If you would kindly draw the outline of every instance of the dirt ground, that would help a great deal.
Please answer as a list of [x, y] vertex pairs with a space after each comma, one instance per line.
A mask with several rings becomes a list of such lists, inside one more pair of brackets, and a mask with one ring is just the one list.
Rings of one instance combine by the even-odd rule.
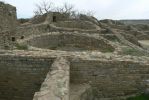
[[149, 49], [149, 40], [139, 40], [140, 43], [145, 47]]

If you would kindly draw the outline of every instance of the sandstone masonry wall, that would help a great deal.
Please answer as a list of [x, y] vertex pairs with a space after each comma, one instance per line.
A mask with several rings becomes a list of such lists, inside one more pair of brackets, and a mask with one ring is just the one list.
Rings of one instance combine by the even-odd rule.
[[20, 37], [23, 36], [24, 36], [24, 38], [31, 36], [42, 34], [48, 32], [49, 32], [50, 27], [49, 26], [48, 24], [35, 24], [37, 25], [33, 25], [21, 26], [17, 28], [17, 31], [15, 35], [17, 38], [18, 39], [22, 38]]
[[14, 31], [16, 27], [16, 8], [8, 4], [4, 4], [3, 2], [0, 2], [0, 14], [1, 12], [0, 17], [0, 32], [3, 31], [9, 30]]
[[53, 64], [53, 59], [47, 59], [31, 57], [9, 56], [11, 55], [7, 56], [0, 56], [0, 99], [3, 100], [32, 100], [35, 92], [38, 91], [39, 91], [41, 84], [44, 80], [46, 76], [46, 75], [50, 70], [52, 62]]
[[64, 13], [64, 14], [57, 12], [49, 12], [46, 19], [46, 22], [50, 23], [54, 22], [63, 21], [70, 20], [69, 15], [69, 14]]
[[[146, 91], [146, 89], [148, 89], [146, 81], [149, 79], [149, 64], [140, 63], [132, 61], [103, 61], [105, 60], [97, 61], [78, 60], [76, 61], [71, 62], [70, 73], [70, 82], [73, 83], [89, 83], [91, 84], [93, 89], [94, 89], [95, 97], [100, 98], [113, 98], [127, 96], [134, 94], [139, 93]], [[121, 98], [117, 99], [115, 100], [121, 100], [119, 99]]]
[[[35, 100], [41, 97], [41, 100], [45, 97], [46, 98], [51, 97], [51, 93], [55, 99], [55, 94], [63, 94], [64, 98], [68, 96], [68, 92], [63, 92], [68, 89], [68, 69], [65, 70], [65, 68], [68, 68], [69, 62], [64, 59], [58, 59], [53, 63], [54, 59], [61, 56], [66, 57], [70, 60], [70, 84], [89, 84], [94, 95], [97, 99], [102, 98], [109, 98], [112, 100], [111, 98], [115, 98], [114, 100], [121, 100], [121, 98], [135, 94], [144, 92], [148, 93], [149, 87], [149, 66], [147, 57], [135, 57], [123, 56], [125, 57], [110, 55], [112, 56], [106, 56], [101, 53], [97, 53], [90, 55], [83, 53], [75, 53], [71, 54], [66, 52], [54, 51], [49, 51], [45, 52], [41, 51], [14, 51], [2, 52], [1, 50], [0, 55], [0, 95], [1, 100], [32, 100], [35, 92], [40, 95], [35, 95], [36, 99]], [[79, 97], [83, 99], [88, 97], [93, 94], [89, 90]], [[51, 66], [52, 63], [52, 68]]]
[[95, 38], [90, 36], [77, 34], [73, 33], [67, 33], [69, 34], [61, 33], [51, 33], [43, 35], [35, 37], [34, 37], [26, 41], [29, 45], [34, 47], [46, 49], [53, 49], [51, 50], [59, 49], [63, 49], [61, 50], [65, 49], [69, 51], [72, 48], [76, 49], [81, 50], [79, 49], [86, 50], [98, 50], [104, 52], [112, 52], [114, 51], [114, 47], [107, 41], [102, 38], [98, 39], [100, 38]]
[[0, 49], [8, 49], [12, 48], [12, 46], [14, 42], [12, 41], [11, 32], [10, 31], [6, 31], [4, 32], [0, 32]]
[[0, 49], [10, 49], [12, 46], [12, 39], [11, 39], [15, 33], [16, 29], [16, 8], [8, 4], [6, 4], [0, 1]]
[[71, 28], [77, 29], [75, 28], [82, 29], [91, 30], [96, 29], [96, 26], [92, 23], [87, 21], [75, 20], [73, 21], [60, 21], [53, 24], [56, 25], [58, 27]]

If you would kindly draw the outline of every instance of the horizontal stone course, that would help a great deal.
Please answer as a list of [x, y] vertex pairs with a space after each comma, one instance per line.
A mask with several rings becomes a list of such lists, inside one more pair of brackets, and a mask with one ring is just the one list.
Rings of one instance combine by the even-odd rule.
[[[71, 63], [70, 64], [70, 84], [73, 83], [88, 83], [90, 84], [93, 91], [95, 97], [100, 98], [113, 98], [117, 96], [119, 97], [124, 96], [126, 96], [138, 93], [141, 91], [143, 91], [148, 88], [146, 84], [147, 84], [146, 80], [148, 80], [149, 76], [148, 72], [149, 66], [147, 57], [136, 57], [124, 56], [112, 55], [106, 56], [101, 53], [93, 52], [69, 52], [45, 50], [45, 52], [37, 51], [17, 51], [13, 50], [15, 51], [10, 51], [0, 52], [0, 89], [3, 91], [0, 91], [0, 98], [4, 99], [5, 100], [10, 100], [11, 97], [12, 99], [13, 100], [32, 100], [35, 92], [39, 91], [41, 85], [45, 78], [47, 73], [51, 71], [51, 63], [52, 65], [54, 59], [60, 56], [62, 56], [68, 58]], [[92, 56], [96, 57], [93, 60]], [[118, 100], [120, 99], [115, 99]]]
[[[141, 83], [145, 80], [148, 80], [149, 76], [149, 65], [147, 64], [140, 64], [136, 62], [128, 61], [103, 61], [105, 62], [99, 61], [91, 61], [93, 62], [82, 60], [84, 61], [72, 61], [71, 64], [70, 78], [72, 83], [86, 83], [91, 82], [91, 84], [94, 89], [95, 93], [98, 98], [105, 97], [109, 97], [109, 98], [117, 96], [123, 96], [135, 94], [145, 90], [147, 87], [144, 86], [146, 85]], [[100, 93], [97, 92], [100, 90]]]
[[46, 61], [37, 58], [33, 58], [15, 57], [4, 57], [4, 58], [0, 60], [0, 91], [0, 99], [3, 100], [32, 100], [35, 92], [39, 90], [42, 82], [43, 82], [48, 71], [50, 70], [53, 59], [49, 59]]

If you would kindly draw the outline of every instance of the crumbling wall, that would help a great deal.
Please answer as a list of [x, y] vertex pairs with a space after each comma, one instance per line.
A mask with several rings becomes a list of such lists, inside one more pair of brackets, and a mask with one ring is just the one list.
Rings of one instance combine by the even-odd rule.
[[69, 63], [66, 59], [62, 58], [57, 58], [52, 65], [51, 71], [48, 73], [46, 78], [41, 87], [40, 91], [35, 93], [34, 98], [33, 100], [69, 100]]
[[13, 36], [11, 36], [11, 32], [10, 31], [6, 31], [4, 32], [0, 32], [0, 49], [8, 49], [12, 48], [13, 44], [15, 41], [12, 41]]
[[[2, 52], [1, 50], [0, 61], [0, 99], [7, 100], [32, 100], [35, 92], [37, 92], [34, 99], [43, 99], [51, 97], [57, 98], [66, 97], [66, 100], [68, 100], [68, 96], [69, 74], [69, 63], [64, 57], [64, 59], [59, 56], [64, 56], [69, 58], [70, 62], [70, 87], [72, 83], [78, 86], [77, 84], [91, 84], [91, 91], [81, 92], [80, 98], [84, 99], [90, 97], [94, 98], [98, 98], [92, 100], [97, 100], [100, 98], [117, 98], [113, 100], [122, 100], [119, 98], [129, 96], [135, 94], [144, 92], [148, 93], [149, 87], [149, 70], [148, 57], [133, 57], [125, 56], [125, 57], [110, 55], [110, 56], [100, 53], [92, 52], [93, 55], [85, 53], [71, 53], [56, 51], [44, 51], [46, 52], [40, 51], [8, 51]], [[53, 64], [53, 60], [57, 57], [57, 58]], [[82, 89], [81, 87], [77, 90]], [[92, 97], [92, 93], [94, 94]], [[93, 99], [88, 99], [91, 100]]]
[[132, 95], [137, 93], [141, 93], [147, 90], [148, 88], [145, 82], [149, 79], [149, 64], [133, 61], [128, 61], [130, 60], [124, 61], [122, 60], [118, 61], [106, 60], [96, 61], [90, 60], [92, 61], [84, 60], [77, 60], [71, 62], [70, 73], [70, 82], [75, 84], [76, 83], [91, 83], [94, 91], [94, 96], [98, 98], [118, 98], [113, 100], [120, 100], [119, 96], [120, 97], [123, 97]]
[[98, 20], [97, 18], [96, 20], [96, 18], [92, 16], [88, 16], [86, 15], [80, 14], [79, 19], [85, 21], [89, 21], [97, 25], [99, 25]]
[[0, 18], [0, 32], [2, 31], [11, 30], [9, 31], [14, 31], [16, 27], [16, 8], [8, 4], [4, 4], [3, 2], [0, 2], [0, 13], [1, 11]]
[[32, 18], [31, 18], [29, 22], [32, 24], [40, 24], [45, 22], [47, 17], [47, 12], [46, 14], [35, 16]]
[[130, 34], [122, 33], [121, 32], [122, 36], [124, 36], [125, 39], [134, 44], [138, 46], [143, 47], [141, 45], [138, 41], [136, 37]]
[[12, 47], [12, 43], [11, 39], [15, 33], [16, 29], [16, 8], [8, 4], [6, 4], [0, 1], [0, 14], [1, 12], [0, 17], [0, 49], [10, 49]]
[[47, 16], [46, 22], [50, 23], [54, 22], [63, 21], [70, 20], [69, 16], [70, 15], [66, 13], [54, 12], [49, 12]]
[[48, 59], [32, 57], [14, 56], [8, 55], [4, 56], [0, 56], [0, 99], [3, 100], [32, 100], [35, 92], [38, 91], [39, 91], [41, 84], [44, 80], [46, 76], [46, 75], [50, 70], [52, 62], [53, 64], [53, 59]]
[[21, 26], [17, 28], [17, 31], [15, 35], [17, 38], [18, 39], [20, 39], [22, 35], [23, 37], [24, 35], [24, 38], [28, 37], [32, 35], [32, 36], [35, 35], [43, 34], [44, 33], [49, 32], [50, 27], [49, 26], [48, 24], [35, 24], [37, 25], [33, 25]]
[[26, 40], [27, 44], [34, 47], [46, 49], [49, 49], [56, 50], [54, 49], [70, 51], [73, 50], [73, 51], [76, 50], [98, 50], [104, 52], [113, 52], [115, 50], [113, 46], [107, 41], [102, 38], [95, 38], [90, 36], [84, 35], [73, 33], [68, 34], [67, 32], [67, 34], [63, 33], [47, 33], [49, 34], [42, 35], [35, 37], [31, 38], [28, 40]]
[[96, 29], [96, 25], [95, 25], [92, 23], [87, 21], [75, 20], [73, 21], [60, 21], [54, 24], [55, 25], [58, 27], [69, 28], [71, 28], [76, 29], [76, 28], [80, 29], [84, 29], [89, 30]]

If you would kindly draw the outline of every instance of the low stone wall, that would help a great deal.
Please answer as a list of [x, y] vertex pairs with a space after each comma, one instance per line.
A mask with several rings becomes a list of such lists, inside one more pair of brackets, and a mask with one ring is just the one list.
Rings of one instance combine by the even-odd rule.
[[51, 71], [48, 73], [46, 78], [41, 87], [40, 91], [35, 93], [34, 98], [33, 100], [69, 100], [69, 63], [66, 59], [62, 58], [57, 58], [52, 65], [52, 71]]
[[32, 18], [31, 18], [29, 22], [33, 24], [39, 24], [44, 23], [47, 17], [47, 14], [42, 14], [44, 15], [39, 15], [35, 16]]
[[[28, 37], [32, 35], [37, 35], [49, 32], [60, 32], [58, 31], [67, 32], [72, 32], [77, 31], [81, 32], [94, 33], [98, 33], [100, 31], [100, 27], [97, 25], [93, 23], [88, 21], [76, 20], [66, 21], [62, 21], [59, 19], [60, 21], [55, 22], [51, 22], [51, 17], [55, 15], [48, 15], [48, 16], [47, 18], [46, 14], [42, 16], [37, 16], [37, 18], [35, 18], [31, 19], [28, 23], [24, 24], [21, 25], [17, 27], [17, 30], [15, 36], [18, 40], [19, 39], [23, 36], [24, 38]], [[43, 20], [47, 19], [46, 20], [46, 21]]]
[[[83, 52], [73, 52], [51, 51], [10, 51], [0, 52], [0, 91], [0, 99], [5, 100], [32, 100], [35, 92], [37, 92], [34, 99], [41, 99], [41, 100], [46, 98], [50, 99], [49, 96], [55, 98], [60, 97], [67, 97], [63, 100], [68, 100], [69, 80], [68, 74], [69, 70], [66, 68], [69, 68], [69, 62], [65, 59], [60, 57], [68, 57], [70, 64], [70, 84], [91, 84], [92, 94], [90, 90], [85, 92], [84, 91], [82, 95], [78, 96], [82, 99], [90, 97], [97, 98], [97, 100], [100, 98], [115, 98], [114, 100], [121, 100], [120, 98], [128, 97], [128, 96], [144, 92], [148, 93], [149, 87], [149, 62], [148, 57], [140, 57], [113, 55], [108, 54], [108, 55], [103, 54], [98, 52], [87, 53]], [[57, 58], [53, 64], [53, 60], [58, 57], [58, 60]], [[58, 97], [57, 94], [61, 94]], [[93, 92], [93, 97], [92, 95]], [[56, 99], [51, 99], [54, 100]]]
[[[94, 96], [98, 98], [115, 98], [128, 96], [146, 91], [148, 88], [146, 84], [147, 83], [143, 83], [149, 79], [149, 64], [141, 63], [142, 62], [128, 61], [121, 61], [103, 60], [97, 61], [91, 60], [93, 61], [83, 60], [77, 60], [71, 62], [70, 73], [70, 82], [75, 84], [76, 83], [91, 83], [92, 87], [94, 91]], [[120, 100], [120, 98], [118, 99], [113, 99], [116, 100]]]
[[75, 30], [75, 28], [82, 29], [90, 30], [91, 29], [96, 29], [95, 25], [92, 23], [87, 21], [83, 21], [79, 20], [80, 21], [74, 20], [76, 21], [60, 21], [53, 24], [56, 25], [58, 27], [70, 28], [74, 28]]
[[59, 50], [73, 51], [76, 50], [76, 51], [79, 50], [98, 50], [102, 52], [112, 52], [114, 51], [114, 47], [106, 40], [102, 38], [98, 38], [92, 37], [88, 35], [79, 34], [73, 33], [48, 33], [48, 34], [37, 36], [29, 39], [25, 41], [29, 45], [34, 47], [46, 49]]
[[39, 91], [41, 84], [44, 80], [51, 67], [52, 62], [53, 64], [53, 59], [46, 59], [35, 57], [24, 57], [18, 56], [4, 55], [2, 56], [1, 54], [0, 59], [0, 99], [3, 100], [32, 100], [35, 92], [38, 91]]
[[97, 25], [99, 25], [98, 19], [96, 19], [96, 18], [92, 16], [88, 16], [83, 14], [80, 14], [79, 19], [85, 21], [89, 21]]

